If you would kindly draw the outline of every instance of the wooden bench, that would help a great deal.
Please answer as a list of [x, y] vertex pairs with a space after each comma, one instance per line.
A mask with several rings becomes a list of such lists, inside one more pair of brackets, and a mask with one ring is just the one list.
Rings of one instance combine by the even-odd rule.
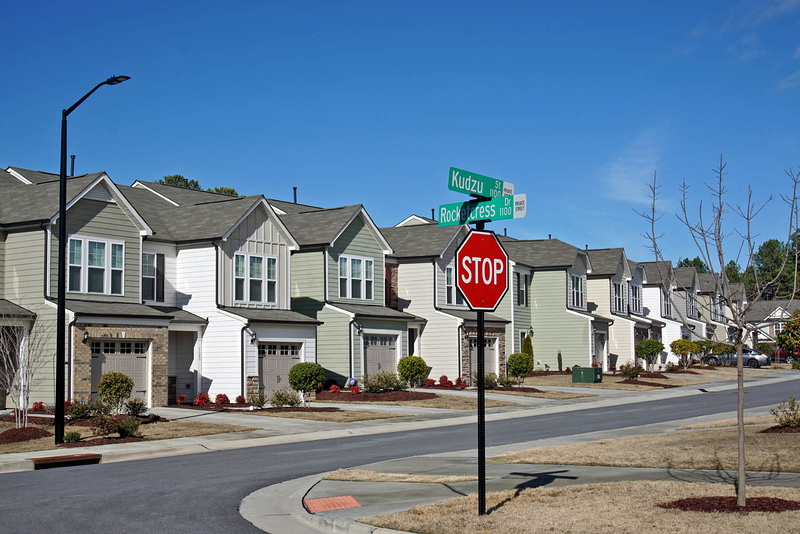
[[101, 461], [103, 455], [92, 453], [70, 455], [45, 457], [34, 458], [30, 460], [34, 463], [34, 470], [71, 466], [97, 464]]

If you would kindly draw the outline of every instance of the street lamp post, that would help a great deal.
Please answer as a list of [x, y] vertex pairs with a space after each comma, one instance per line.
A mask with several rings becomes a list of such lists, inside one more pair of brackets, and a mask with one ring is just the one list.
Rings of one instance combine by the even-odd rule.
[[65, 419], [65, 403], [66, 327], [66, 308], [65, 304], [66, 288], [66, 264], [67, 236], [66, 213], [67, 181], [66, 173], [67, 161], [67, 117], [73, 111], [100, 87], [104, 85], [116, 85], [131, 78], [127, 76], [113, 76], [98, 84], [90, 91], [70, 107], [62, 110], [61, 133], [59, 208], [58, 283], [57, 306], [56, 358], [55, 415], [55, 445], [63, 443]]

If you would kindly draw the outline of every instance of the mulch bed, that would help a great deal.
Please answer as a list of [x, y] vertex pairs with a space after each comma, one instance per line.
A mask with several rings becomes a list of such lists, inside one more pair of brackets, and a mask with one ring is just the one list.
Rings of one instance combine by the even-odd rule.
[[639, 375], [639, 376], [643, 378], [660, 379], [667, 379], [668, 377], [661, 373], [661, 372], [649, 371], [641, 371]]
[[0, 444], [7, 444], [43, 438], [44, 437], [53, 436], [53, 434], [40, 427], [27, 427], [25, 428], [18, 428], [10, 429], [0, 433]]
[[773, 426], [763, 430], [759, 433], [800, 433], [800, 426]]
[[357, 394], [353, 394], [343, 391], [339, 393], [332, 393], [329, 391], [323, 391], [316, 394], [316, 400], [324, 401], [347, 402], [385, 402], [408, 401], [423, 400], [432, 399], [438, 396], [434, 393], [421, 392], [399, 391], [376, 393], [370, 393], [362, 392]]
[[[54, 418], [31, 416], [29, 415], [27, 419], [29, 424], [50, 425], [54, 424]], [[8, 415], [0, 417], [0, 421], [5, 422], [15, 422], [15, 417], [12, 415]]]
[[454, 386], [448, 386], [436, 384], [434, 385], [428, 386], [426, 385], [422, 386], [418, 386], [417, 389], [444, 389], [457, 390], [464, 389], [466, 388], [461, 388]]
[[667, 503], [659, 504], [660, 508], [675, 509], [685, 511], [736, 513], [745, 514], [752, 512], [778, 512], [800, 510], [800, 501], [791, 501], [773, 497], [751, 497], [746, 499], [747, 506], [743, 507], [738, 506], [736, 496], [715, 496], [713, 497], [698, 497], [681, 499]]
[[627, 379], [620, 382], [620, 383], [625, 384], [637, 385], [654, 387], [667, 388], [680, 387], [675, 385], [665, 384], [650, 382], [639, 380], [635, 380]]

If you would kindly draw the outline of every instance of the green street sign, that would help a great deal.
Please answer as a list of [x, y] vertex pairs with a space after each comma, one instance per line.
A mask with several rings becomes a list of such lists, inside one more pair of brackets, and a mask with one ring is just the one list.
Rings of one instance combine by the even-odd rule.
[[448, 189], [478, 197], [493, 198], [505, 196], [514, 194], [514, 188], [513, 184], [498, 179], [492, 178], [460, 169], [451, 167], [449, 171], [448, 184]]
[[458, 203], [444, 204], [439, 207], [439, 227], [460, 225], [480, 221], [492, 221], [521, 218], [526, 216], [527, 210], [526, 194], [499, 196], [487, 201], [480, 201], [474, 200]]

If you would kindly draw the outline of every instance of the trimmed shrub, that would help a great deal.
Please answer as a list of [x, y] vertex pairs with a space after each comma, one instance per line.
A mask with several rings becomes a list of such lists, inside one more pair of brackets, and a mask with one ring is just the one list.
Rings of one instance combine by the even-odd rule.
[[197, 395], [194, 401], [194, 405], [197, 406], [203, 407], [210, 402], [210, 398], [208, 394], [203, 392]]
[[34, 412], [44, 412], [46, 411], [45, 406], [43, 402], [34, 402], [32, 408], [30, 409]]
[[183, 404], [184, 403], [186, 399], [186, 395], [184, 394], [179, 394], [177, 400], [179, 406]]
[[558, 371], [560, 372], [562, 371], [563, 361], [561, 352], [559, 349], [557, 357], [558, 367]]
[[636, 380], [639, 376], [641, 369], [638, 365], [628, 364], [623, 364], [620, 368], [620, 374], [626, 379], [632, 380]]
[[354, 394], [352, 395], [358, 394], [362, 391], [361, 390], [358, 385], [353, 385], [350, 390], [350, 394]]
[[424, 382], [425, 387], [433, 387], [436, 385], [436, 381], [434, 379], [426, 378]]
[[525, 354], [529, 355], [532, 360], [534, 359], [534, 352], [532, 346], [532, 341], [530, 336], [526, 335], [522, 342], [521, 352]]
[[304, 402], [307, 395], [314, 391], [320, 389], [325, 379], [324, 371], [321, 365], [309, 362], [303, 362], [295, 364], [290, 370], [288, 378], [290, 387], [295, 390], [300, 391], [303, 395]]
[[116, 431], [118, 432], [121, 438], [132, 437], [141, 437], [141, 434], [139, 430], [140, 422], [136, 417], [128, 416], [117, 423]]
[[419, 380], [426, 378], [428, 374], [428, 367], [425, 361], [420, 356], [407, 356], [400, 359], [397, 366], [398, 375], [402, 380], [410, 383], [414, 388]]
[[145, 401], [139, 398], [134, 397], [129, 399], [125, 404], [125, 413], [130, 416], [137, 417], [143, 416], [147, 411], [147, 406]]
[[291, 390], [287, 388], [284, 388], [276, 391], [269, 397], [269, 403], [275, 407], [282, 407], [286, 406], [291, 407], [297, 406], [302, 402], [297, 392], [298, 391]]
[[98, 386], [98, 395], [101, 401], [111, 406], [113, 412], [117, 413], [121, 412], [125, 402], [131, 395], [134, 385], [133, 380], [128, 376], [118, 372], [110, 372], [102, 375]]
[[524, 378], [530, 374], [533, 370], [534, 362], [533, 357], [526, 353], [525, 352], [511, 354], [509, 357], [506, 364], [507, 370], [509, 374], [517, 378], [518, 385], [521, 385]]
[[665, 369], [666, 372], [675, 372], [679, 370], [679, 366], [671, 362], [667, 362]]
[[65, 413], [71, 420], [85, 420], [97, 415], [108, 415], [110, 412], [110, 408], [94, 398], [88, 402], [81, 401], [73, 402], [65, 409]]
[[467, 385], [463, 377], [459, 376], [456, 380], [455, 383], [455, 387], [459, 389], [464, 389], [468, 386]]
[[250, 403], [256, 408], [263, 409], [266, 404], [269, 401], [263, 391], [259, 391], [257, 394], [251, 395], [250, 399]]
[[81, 440], [81, 436], [80, 432], [76, 431], [68, 431], [64, 433], [64, 442], [69, 443], [77, 442]]
[[377, 393], [404, 390], [406, 387], [406, 382], [398, 377], [396, 373], [390, 372], [381, 372], [374, 375], [365, 375], [363, 378], [362, 383], [364, 391], [368, 393]]
[[[498, 385], [498, 376], [494, 373], [489, 373], [484, 375], [484, 388], [488, 389], [492, 388], [496, 388]], [[473, 385], [477, 387], [478, 383], [478, 374], [473, 372]]]
[[115, 419], [109, 415], [100, 414], [91, 418], [92, 428], [93, 435], [98, 435], [107, 436], [117, 431], [117, 423]]
[[341, 389], [338, 385], [334, 384], [335, 385], [330, 386], [329, 391], [332, 393], [340, 393]]
[[651, 369], [658, 357], [664, 349], [664, 346], [662, 342], [654, 339], [645, 339], [636, 344], [635, 349], [636, 357], [644, 360], [647, 364], [648, 369]]
[[514, 386], [514, 380], [507, 376], [503, 376], [498, 378], [498, 385], [502, 387], [510, 387]]
[[226, 404], [230, 404], [230, 402], [229, 397], [225, 394], [221, 394], [221, 393], [216, 395], [214, 403], [217, 408], [221, 408], [222, 406]]
[[236, 402], [236, 404], [244, 404], [246, 403], [245, 398], [243, 395], [238, 395], [235, 400]]
[[445, 387], [450, 388], [454, 387], [454, 385], [445, 374], [439, 377], [439, 385]]
[[790, 395], [789, 399], [779, 404], [777, 408], [770, 409], [770, 413], [775, 416], [776, 423], [780, 426], [800, 427], [800, 403], [794, 397]]

